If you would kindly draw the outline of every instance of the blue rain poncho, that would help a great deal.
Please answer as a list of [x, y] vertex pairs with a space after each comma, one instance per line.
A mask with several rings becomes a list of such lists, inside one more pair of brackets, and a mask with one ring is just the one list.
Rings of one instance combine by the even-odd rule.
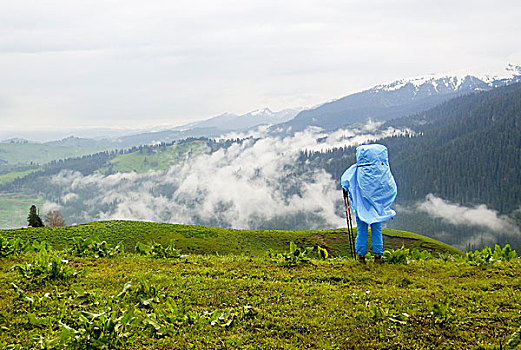
[[396, 197], [397, 193], [397, 189], [395, 181], [390, 169], [388, 161], [388, 150], [384, 145], [378, 144], [371, 144], [357, 147], [356, 152], [356, 164], [351, 165], [344, 173], [341, 178], [341, 184], [343, 188], [349, 192], [353, 208], [356, 213], [357, 217], [366, 223], [371, 224], [385, 221], [395, 216], [396, 212], [390, 208]]

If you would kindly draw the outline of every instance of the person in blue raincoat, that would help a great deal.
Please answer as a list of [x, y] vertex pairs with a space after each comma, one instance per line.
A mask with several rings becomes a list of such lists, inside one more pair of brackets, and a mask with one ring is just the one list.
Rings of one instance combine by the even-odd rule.
[[368, 226], [371, 225], [372, 250], [375, 256], [375, 263], [380, 263], [383, 252], [382, 221], [383, 222], [395, 216], [396, 212], [390, 208], [397, 195], [397, 187], [388, 162], [388, 150], [383, 144], [370, 144], [357, 147], [356, 152], [356, 163], [350, 166], [343, 174], [341, 178], [342, 189], [348, 191], [352, 206], [356, 214], [357, 232], [355, 243], [355, 250], [361, 263], [365, 263], [365, 256], [367, 252], [367, 244]]

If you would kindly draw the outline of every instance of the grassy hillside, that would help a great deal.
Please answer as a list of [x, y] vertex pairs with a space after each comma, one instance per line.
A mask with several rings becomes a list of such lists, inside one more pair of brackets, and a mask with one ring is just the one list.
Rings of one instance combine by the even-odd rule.
[[139, 173], [143, 173], [152, 170], [168, 170], [172, 165], [184, 160], [188, 157], [192, 157], [202, 153], [206, 150], [206, 142], [202, 141], [194, 141], [190, 142], [185, 142], [168, 146], [163, 149], [153, 149], [148, 152], [146, 151], [142, 152], [138, 151], [126, 154], [119, 155], [110, 161], [112, 172], [130, 172], [134, 171]]
[[27, 175], [37, 171], [41, 170], [41, 167], [33, 167], [35, 168], [21, 170], [17, 170], [6, 172], [4, 172], [0, 173], [0, 185], [3, 184], [11, 182], [17, 178], [22, 178]]
[[0, 143], [0, 159], [7, 161], [10, 165], [21, 164], [27, 164], [31, 163], [44, 164], [54, 160], [64, 159], [72, 157], [76, 157], [96, 153], [105, 150], [104, 148], [72, 147], [32, 143], [22, 144]]
[[[7, 230], [0, 230], [0, 234], [9, 237], [17, 237], [29, 240], [46, 240], [55, 247], [60, 248], [71, 245], [74, 237], [91, 237], [95, 236], [112, 244], [123, 243], [127, 250], [133, 250], [137, 242], [144, 243], [154, 241], [165, 244], [171, 239], [175, 241], [175, 246], [188, 253], [205, 254], [243, 254], [249, 256], [263, 256], [269, 248], [278, 252], [286, 249], [290, 241], [294, 241], [305, 246], [314, 246], [319, 245], [327, 249], [334, 256], [345, 256], [349, 254], [347, 230], [342, 229], [315, 231], [280, 231], [260, 230], [254, 231], [207, 227], [201, 226], [129, 221], [102, 221], [66, 227], [53, 227]], [[441, 242], [416, 234], [403, 231], [384, 229], [384, 246], [396, 248], [402, 245], [409, 247], [417, 247], [433, 251], [445, 251], [453, 253], [459, 253], [456, 249]]]
[[[516, 259], [474, 265], [463, 259], [445, 261], [441, 259], [418, 260], [405, 264], [361, 265], [350, 259], [337, 258], [323, 260], [313, 259], [292, 266], [277, 258], [234, 255], [205, 255], [191, 254], [187, 257], [162, 259], [126, 253], [107, 258], [79, 257], [73, 253], [56, 252], [5, 254], [0, 264], [0, 349], [310, 349], [513, 349], [521, 343], [520, 261]], [[186, 240], [198, 241], [205, 232], [208, 238], [234, 235], [232, 231], [185, 227]], [[8, 231], [14, 233], [32, 232], [27, 237], [40, 237], [43, 233], [56, 242], [60, 231], [70, 237], [69, 230], [42, 230]], [[182, 228], [164, 226], [148, 235], [158, 237], [162, 231], [166, 235]], [[333, 232], [308, 233], [306, 240], [321, 234], [321, 240]], [[265, 232], [265, 237], [275, 234], [291, 236], [289, 232]], [[110, 222], [105, 224], [139, 226], [135, 223]], [[138, 231], [134, 236], [129, 232], [123, 236], [144, 239]], [[302, 232], [293, 234], [292, 239], [306, 234]], [[95, 225], [89, 223], [91, 232], [96, 232]], [[407, 240], [416, 238], [405, 233]]]

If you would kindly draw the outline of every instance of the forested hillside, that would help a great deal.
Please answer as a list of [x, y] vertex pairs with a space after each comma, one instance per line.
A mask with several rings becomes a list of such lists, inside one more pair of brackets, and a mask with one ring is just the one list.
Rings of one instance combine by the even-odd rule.
[[312, 109], [302, 111], [293, 119], [276, 127], [290, 127], [294, 131], [303, 130], [312, 125], [329, 130], [334, 130], [358, 122], [365, 122], [370, 119], [377, 120], [389, 120], [427, 110], [456, 97], [474, 92], [485, 91], [521, 81], [521, 68], [517, 66], [510, 66], [506, 69], [512, 74], [509, 78], [490, 80], [469, 75], [463, 77], [453, 76], [436, 77], [432, 76], [403, 79], [387, 84], [378, 85], [370, 89], [329, 102]]
[[10, 143], [0, 143], [0, 171], [9, 171], [15, 168], [19, 167], [35, 165], [48, 163], [53, 160], [70, 158], [71, 157], [79, 157], [109, 149], [103, 145], [91, 145], [83, 147], [72, 147], [69, 145], [64, 145], [57, 143], [49, 143], [45, 144], [37, 143], [19, 143], [14, 142]]
[[[355, 126], [332, 133], [313, 131], [288, 136], [254, 135], [248, 138], [223, 140], [189, 139], [173, 143], [137, 147], [124, 151], [108, 152], [55, 162], [23, 172], [5, 174], [0, 179], [0, 192], [8, 210], [1, 213], [5, 227], [16, 227], [23, 224], [30, 198], [35, 203], [49, 203], [59, 207], [68, 224], [115, 218], [189, 223], [213, 226], [259, 229], [316, 229], [338, 227], [342, 224], [342, 206], [338, 180], [345, 168], [354, 162], [355, 148], [333, 148], [340, 144], [357, 144], [375, 140], [389, 146], [391, 167], [398, 185], [399, 214], [387, 227], [421, 233], [463, 249], [477, 248], [484, 244], [509, 243], [521, 248], [518, 230], [510, 224], [513, 219], [520, 221], [521, 189], [519, 185], [521, 158], [521, 85], [517, 84], [490, 91], [459, 97], [426, 112], [394, 120], [384, 125], [379, 124]], [[504, 222], [490, 230], [490, 221], [477, 228], [475, 222], [455, 224], [439, 216], [436, 207], [430, 211], [418, 212], [418, 202], [423, 203], [431, 192], [438, 200], [471, 209], [483, 204], [493, 217], [508, 215]], [[22, 195], [29, 200], [16, 201]]]
[[[413, 127], [416, 133], [403, 136], [386, 138], [377, 141], [389, 147], [391, 165], [399, 190], [398, 201], [420, 199], [431, 193], [462, 204], [469, 205], [484, 203], [502, 213], [509, 213], [521, 206], [521, 188], [519, 181], [521, 175], [521, 83], [486, 92], [459, 97], [426, 112], [393, 121], [389, 125]], [[309, 160], [313, 166], [322, 166], [335, 178], [339, 178], [346, 167], [354, 162], [354, 147], [340, 148], [325, 152], [306, 152], [301, 154], [300, 162]]]
[[[192, 146], [196, 147], [209, 142], [207, 139], [194, 139], [190, 138], [184, 140], [158, 144], [137, 146], [123, 150], [106, 151], [74, 158], [70, 158], [63, 160], [52, 161], [37, 169], [27, 174], [21, 175], [8, 181], [2, 181], [0, 176], [0, 191], [12, 191], [29, 188], [38, 191], [46, 192], [46, 185], [43, 184], [50, 176], [58, 174], [61, 170], [71, 170], [79, 172], [84, 175], [89, 175], [97, 172], [107, 175], [123, 171], [140, 171], [164, 169], [168, 169], [168, 165], [176, 161], [182, 154], [191, 152]], [[210, 142], [213, 148], [223, 147], [224, 143]]]

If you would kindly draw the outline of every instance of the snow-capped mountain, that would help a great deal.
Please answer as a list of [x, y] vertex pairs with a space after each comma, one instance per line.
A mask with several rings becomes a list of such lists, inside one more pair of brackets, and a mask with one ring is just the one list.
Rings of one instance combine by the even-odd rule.
[[399, 80], [384, 84], [380, 84], [370, 89], [341, 98], [321, 105], [316, 108], [302, 111], [292, 120], [278, 126], [289, 127], [294, 131], [302, 130], [310, 126], [316, 126], [329, 130], [335, 129], [358, 122], [364, 122], [369, 119], [376, 120], [388, 120], [426, 110], [457, 96], [464, 94], [487, 90], [514, 83], [521, 82], [521, 66], [509, 65], [500, 74], [477, 74], [431, 75]]
[[474, 73], [474, 75], [478, 77], [485, 82], [489, 84], [490, 87], [497, 87], [510, 84], [519, 81], [519, 77], [521, 76], [521, 66], [518, 65], [508, 64], [505, 68], [495, 73], [488, 72], [482, 73]]
[[239, 131], [262, 125], [283, 123], [294, 118], [301, 109], [287, 109], [276, 112], [271, 111], [269, 108], [265, 108], [252, 111], [242, 115], [238, 115], [227, 113], [203, 121], [191, 123], [177, 128], [175, 130], [184, 130], [184, 131], [197, 128], [215, 128], [224, 131]]
[[203, 121], [195, 122], [191, 123], [181, 126], [173, 128], [173, 130], [180, 130], [184, 131], [196, 128], [221, 128], [223, 124], [227, 124], [239, 117], [238, 115], [229, 113], [224, 113], [222, 114]]
[[[205, 120], [171, 128], [162, 128], [158, 131], [141, 132], [97, 141], [112, 142], [114, 148], [122, 148], [145, 144], [171, 141], [191, 137], [218, 137], [229, 132], [242, 131], [262, 125], [274, 125], [271, 130], [275, 134], [300, 131], [312, 126], [320, 127], [327, 130], [333, 130], [370, 119], [385, 121], [421, 112], [460, 95], [488, 90], [513, 83], [521, 82], [521, 65], [508, 65], [503, 70], [496, 72], [485, 71], [481, 73], [458, 72], [453, 74], [433, 75], [403, 79], [377, 85], [369, 89], [334, 100], [306, 110], [298, 109], [290, 109], [274, 112], [267, 108], [255, 110], [242, 115], [227, 113]], [[59, 142], [68, 144], [81, 142], [87, 144], [85, 140], [70, 138]]]
[[334, 130], [354, 123], [365, 122], [369, 119], [375, 120], [388, 120], [424, 111], [459, 95], [487, 90], [521, 81], [521, 66], [509, 65], [503, 70], [497, 73], [471, 74], [467, 72], [441, 75], [429, 75], [399, 80], [388, 83], [377, 85], [370, 89], [328, 102], [308, 110], [290, 109], [274, 112], [267, 108], [255, 110], [242, 115], [227, 113], [205, 120], [156, 132], [143, 133], [120, 138], [118, 142], [119, 147], [130, 147], [134, 145], [158, 142], [167, 142], [188, 137], [217, 137], [229, 132], [242, 131], [262, 125], [274, 125], [272, 131], [276, 133], [293, 132], [303, 130], [310, 126], [316, 126], [329, 130]]
[[446, 75], [431, 75], [399, 80], [386, 84], [380, 84], [369, 90], [380, 91], [395, 91], [407, 86], [412, 86], [417, 93], [423, 90], [427, 90], [438, 93], [445, 93], [462, 90], [473, 89], [478, 91], [481, 89], [485, 90], [506, 85], [513, 83], [518, 82], [521, 76], [521, 66], [516, 66], [509, 63], [503, 71], [496, 74], [472, 74], [458, 73]]
[[230, 123], [228, 127], [233, 127], [234, 130], [242, 129], [246, 129], [257, 126], [262, 125], [283, 123], [292, 119], [296, 116], [301, 109], [287, 109], [276, 112], [272, 112], [269, 108], [265, 108], [250, 112], [240, 116]]
[[139, 145], [166, 142], [192, 137], [209, 137], [214, 138], [232, 132], [243, 131], [257, 126], [282, 123], [291, 119], [302, 109], [288, 109], [277, 112], [273, 112], [268, 108], [264, 108], [240, 115], [225, 113], [207, 120], [192, 123], [177, 127], [164, 129], [159, 131], [147, 132], [119, 137], [113, 140], [115, 148], [126, 148]]

